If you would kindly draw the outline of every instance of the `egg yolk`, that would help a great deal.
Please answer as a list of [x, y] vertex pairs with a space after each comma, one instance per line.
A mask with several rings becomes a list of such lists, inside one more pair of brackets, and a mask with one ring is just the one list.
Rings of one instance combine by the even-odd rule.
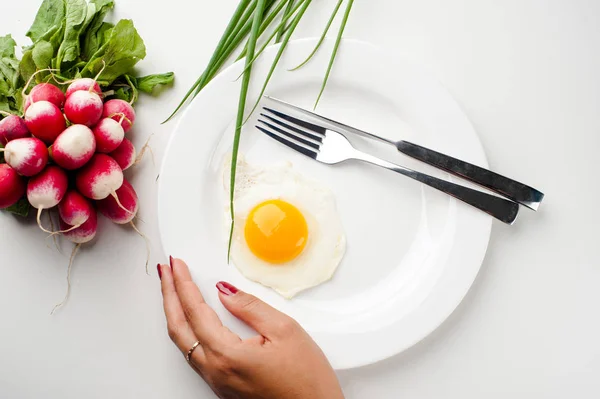
[[245, 239], [248, 246], [254, 255], [267, 262], [274, 264], [281, 264], [293, 260], [302, 252], [306, 245], [308, 237], [308, 229], [306, 221], [303, 215], [296, 207], [289, 203], [281, 200], [270, 200], [259, 204], [251, 211], [245, 225]]

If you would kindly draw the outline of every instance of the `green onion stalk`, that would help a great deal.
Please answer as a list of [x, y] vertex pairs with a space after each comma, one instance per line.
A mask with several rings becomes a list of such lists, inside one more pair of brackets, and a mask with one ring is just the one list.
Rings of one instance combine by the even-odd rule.
[[[241, 131], [244, 124], [255, 111], [291, 38], [313, 0], [240, 0], [207, 65], [202, 73], [190, 88], [179, 104], [165, 122], [169, 121], [185, 106], [190, 103], [218, 73], [240, 48], [237, 60], [245, 59], [245, 66], [239, 78], [241, 83], [232, 152], [229, 201], [231, 221], [228, 255], [229, 260], [234, 224], [234, 196], [236, 177], [236, 171]], [[314, 107], [316, 108], [326, 88], [353, 4], [355, 0], [338, 0], [324, 29], [322, 34], [315, 47], [303, 62], [290, 71], [295, 71], [306, 65], [320, 49], [344, 2], [346, 2], [345, 10], [339, 27], [334, 45]], [[275, 43], [281, 43], [263, 84], [259, 95], [250, 112], [246, 115], [247, 96], [253, 64], [269, 45]], [[264, 42], [257, 51], [258, 41]]]

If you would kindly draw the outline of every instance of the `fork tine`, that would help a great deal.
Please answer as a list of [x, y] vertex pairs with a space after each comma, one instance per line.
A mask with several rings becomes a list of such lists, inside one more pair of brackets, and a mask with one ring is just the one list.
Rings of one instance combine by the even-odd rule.
[[317, 142], [322, 143], [323, 139], [323, 136], [319, 134], [315, 134], [299, 128], [280, 120], [280, 119], [267, 115], [261, 112], [260, 115], [287, 129]]
[[308, 129], [314, 132], [323, 135], [327, 133], [325, 128], [299, 119], [286, 114], [267, 107], [263, 107], [263, 109], [291, 123], [303, 128]]
[[323, 144], [323, 140], [324, 136], [318, 135], [311, 133], [288, 124], [276, 118], [273, 118], [267, 115], [261, 113], [260, 115], [265, 118], [280, 126], [284, 130], [289, 133], [297, 137], [300, 136], [310, 141], [319, 146]]
[[257, 125], [256, 128], [270, 137], [287, 146], [313, 159], [317, 159], [317, 152], [311, 150], [296, 143], [290, 139], [282, 137], [262, 127]]
[[297, 135], [286, 131], [270, 123], [260, 119], [259, 118], [258, 122], [263, 124], [281, 135], [283, 135], [291, 139], [293, 139], [306, 146], [314, 149], [319, 151], [319, 145], [313, 142], [307, 140]]

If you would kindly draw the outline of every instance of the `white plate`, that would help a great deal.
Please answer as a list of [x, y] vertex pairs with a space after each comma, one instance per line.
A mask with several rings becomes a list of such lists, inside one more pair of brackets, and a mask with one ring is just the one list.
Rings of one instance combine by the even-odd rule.
[[[165, 252], [186, 260], [200, 289], [228, 327], [244, 336], [253, 333], [223, 308], [218, 299], [215, 282], [224, 280], [252, 293], [297, 319], [320, 345], [336, 369], [352, 368], [378, 361], [403, 351], [428, 335], [446, 319], [463, 298], [476, 276], [485, 254], [491, 230], [490, 217], [441, 193], [406, 178], [376, 167], [351, 162], [333, 166], [322, 165], [288, 149], [256, 131], [252, 120], [245, 126], [241, 148], [248, 161], [260, 163], [288, 160], [305, 176], [328, 184], [334, 192], [347, 235], [348, 249], [340, 267], [331, 281], [287, 301], [271, 290], [245, 279], [234, 266], [226, 263], [227, 233], [223, 227], [225, 218], [221, 171], [225, 154], [230, 151], [240, 83], [235, 81], [244, 67], [239, 63], [230, 67], [212, 81], [188, 108], [171, 137], [160, 174], [158, 211], [161, 238]], [[344, 40], [318, 112], [359, 128], [389, 137], [405, 138], [486, 167], [486, 157], [477, 136], [468, 120], [452, 98], [437, 81], [420, 68], [400, 58], [390, 58], [369, 44]], [[332, 46], [328, 40], [312, 62], [299, 71], [287, 72], [312, 51], [315, 41], [311, 39], [291, 42], [270, 85], [267, 93], [304, 107], [310, 107], [316, 98]], [[392, 149], [356, 137], [355, 145], [394, 161], [444, 177], [448, 176], [401, 155]], [[277, 48], [269, 48], [254, 68], [249, 103], [253, 104]]]

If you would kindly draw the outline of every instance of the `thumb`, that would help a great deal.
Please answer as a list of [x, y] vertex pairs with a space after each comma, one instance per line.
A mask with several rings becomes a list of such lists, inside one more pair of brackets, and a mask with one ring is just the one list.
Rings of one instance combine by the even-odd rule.
[[239, 319], [267, 338], [278, 337], [289, 335], [290, 328], [297, 324], [292, 318], [277, 310], [251, 294], [246, 293], [226, 282], [219, 282], [217, 285], [220, 300], [227, 310]]

